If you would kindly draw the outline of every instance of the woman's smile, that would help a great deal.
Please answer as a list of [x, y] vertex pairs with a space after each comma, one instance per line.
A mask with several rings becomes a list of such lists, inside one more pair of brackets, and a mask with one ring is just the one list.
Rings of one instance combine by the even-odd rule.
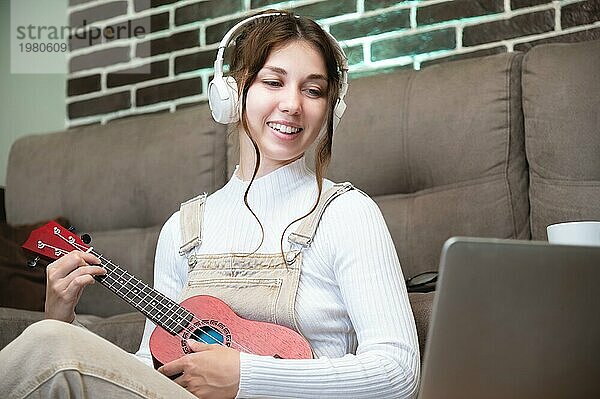
[[267, 122], [267, 126], [271, 129], [274, 135], [278, 138], [282, 140], [295, 140], [303, 132], [303, 128], [293, 125], [287, 123], [283, 121], [277, 122]]

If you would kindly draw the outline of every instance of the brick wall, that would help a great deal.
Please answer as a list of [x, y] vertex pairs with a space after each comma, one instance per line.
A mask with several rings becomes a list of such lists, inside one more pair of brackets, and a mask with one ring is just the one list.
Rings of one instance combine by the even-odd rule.
[[[316, 19], [342, 43], [349, 57], [351, 77], [405, 68], [419, 69], [430, 64], [509, 51], [525, 51], [539, 43], [559, 41], [580, 41], [600, 38], [600, 0], [497, 0], [457, 1], [439, 0], [417, 1], [363, 0], [305, 0], [301, 1], [261, 0], [71, 0], [68, 10], [71, 26], [81, 26], [83, 39], [72, 38], [69, 62], [67, 113], [70, 126], [107, 122], [113, 119], [144, 113], [170, 111], [206, 100], [206, 92], [218, 43], [227, 30], [237, 22], [255, 11], [268, 8], [286, 8]], [[102, 35], [90, 35], [91, 29], [102, 30]], [[133, 27], [144, 29], [141, 35]]]

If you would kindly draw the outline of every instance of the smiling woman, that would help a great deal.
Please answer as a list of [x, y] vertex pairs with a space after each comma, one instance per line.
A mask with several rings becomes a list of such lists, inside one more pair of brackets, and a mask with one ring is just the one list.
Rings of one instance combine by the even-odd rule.
[[[89, 397], [120, 397], [285, 398], [408, 398], [416, 396], [420, 360], [416, 329], [396, 251], [381, 212], [372, 199], [349, 183], [336, 183], [324, 178], [330, 159], [334, 131], [344, 111], [348, 66], [338, 43], [314, 21], [285, 12], [271, 11], [244, 20], [226, 34], [218, 52], [214, 79], [209, 86], [210, 107], [217, 122], [228, 123], [240, 136], [240, 161], [227, 184], [210, 195], [202, 194], [186, 202], [163, 226], [156, 250], [154, 288], [168, 298], [166, 304], [146, 301], [160, 309], [167, 323], [147, 321], [137, 357], [149, 366], [159, 366], [158, 373], [108, 343], [66, 323], [41, 322], [30, 327], [0, 354], [0, 374], [19, 368], [24, 359], [46, 359], [27, 366], [28, 377], [0, 380], [0, 392], [17, 395], [24, 392], [46, 397], [58, 392], [86, 391]], [[110, 272], [98, 266], [101, 261], [89, 253], [74, 251], [49, 265], [46, 317], [76, 324], [74, 308], [84, 287]], [[224, 77], [219, 66], [230, 37], [236, 39], [230, 63], [230, 76]], [[177, 356], [159, 358], [161, 337], [171, 337]], [[316, 142], [315, 173], [307, 167], [304, 154]], [[52, 343], [49, 349], [31, 354], [36, 342]], [[168, 301], [183, 300], [181, 306]]]

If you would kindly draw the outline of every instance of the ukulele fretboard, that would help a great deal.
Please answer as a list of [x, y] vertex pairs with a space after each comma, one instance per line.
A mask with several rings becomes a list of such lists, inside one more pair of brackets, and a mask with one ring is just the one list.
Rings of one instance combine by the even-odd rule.
[[182, 329], [190, 323], [193, 318], [193, 314], [182, 307], [177, 303], [141, 281], [134, 276], [101, 255], [97, 254], [101, 261], [101, 265], [107, 270], [107, 274], [102, 276], [96, 276], [95, 279], [139, 311], [152, 321], [174, 335], [178, 334]]

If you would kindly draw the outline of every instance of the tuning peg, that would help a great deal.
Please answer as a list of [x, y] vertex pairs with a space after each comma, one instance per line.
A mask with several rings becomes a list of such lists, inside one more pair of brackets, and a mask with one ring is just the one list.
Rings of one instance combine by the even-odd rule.
[[92, 239], [90, 235], [86, 233], [85, 233], [81, 235], [81, 237], [82, 241], [87, 245], [91, 243]]
[[33, 268], [37, 266], [37, 262], [41, 259], [39, 258], [41, 257], [37, 256], [32, 260], [27, 261], [27, 266], [31, 268]]

